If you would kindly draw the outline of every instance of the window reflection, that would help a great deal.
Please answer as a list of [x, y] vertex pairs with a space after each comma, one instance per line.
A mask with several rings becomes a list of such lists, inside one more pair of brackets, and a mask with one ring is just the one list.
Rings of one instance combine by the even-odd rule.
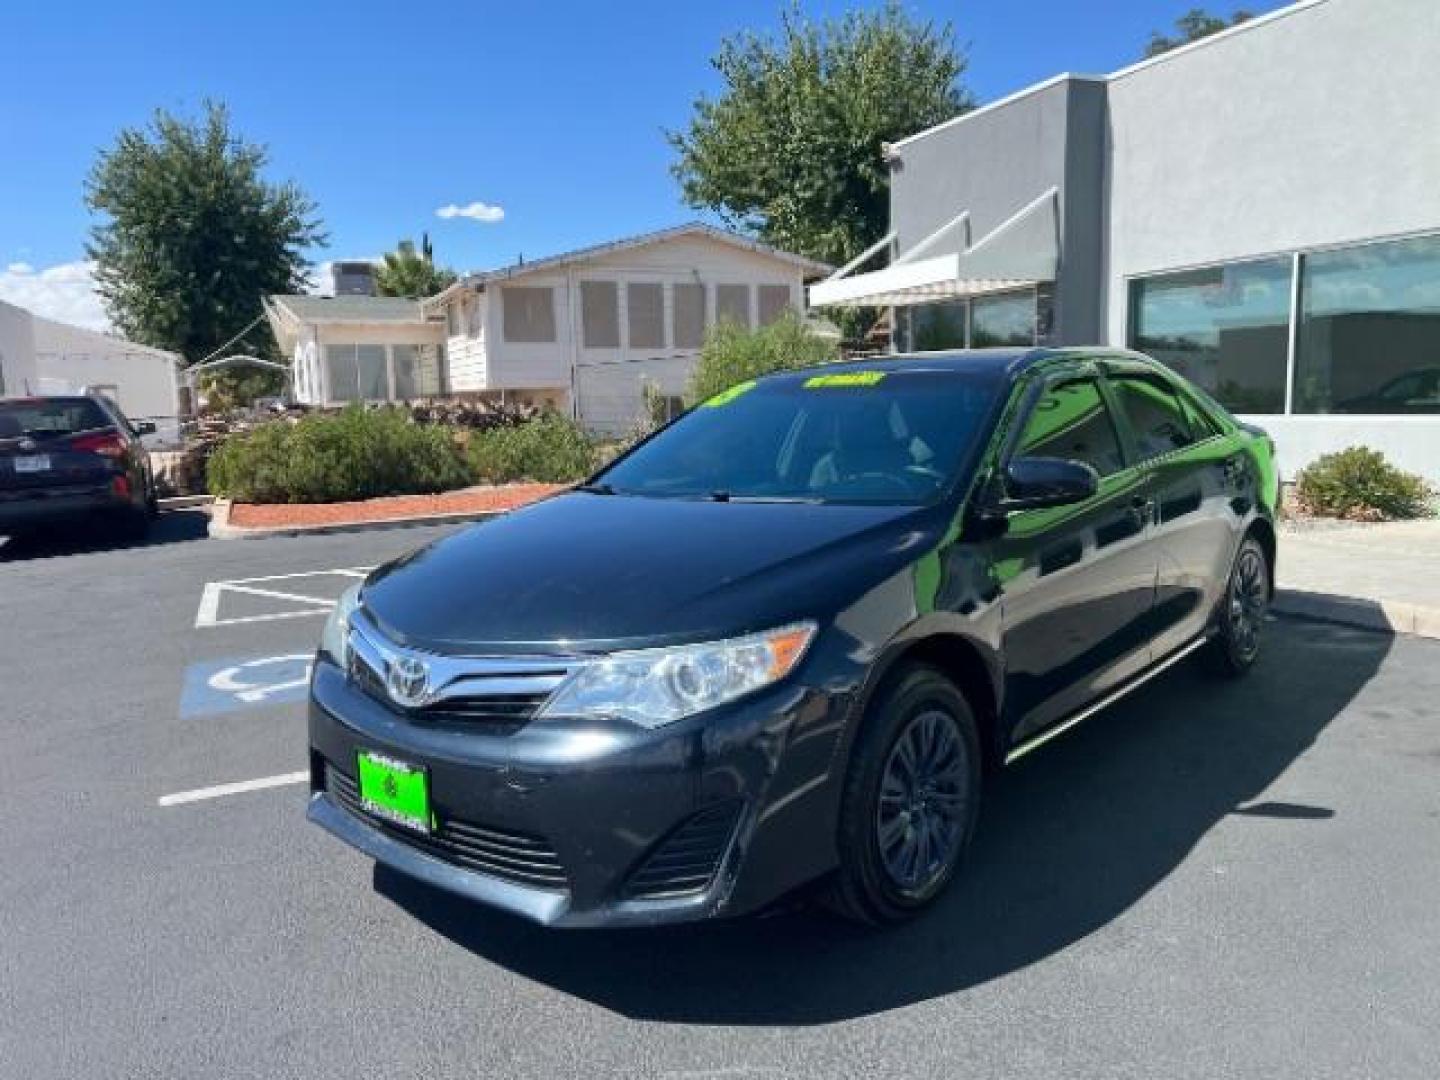
[[1036, 298], [1033, 289], [1026, 292], [976, 298], [972, 301], [971, 316], [971, 347], [977, 348], [997, 346], [1027, 346], [1035, 344], [1036, 330]]
[[1282, 413], [1284, 409], [1293, 259], [1287, 256], [1134, 280], [1131, 287], [1132, 346], [1162, 362], [1208, 392], [1228, 408], [1240, 413]]
[[1314, 253], [1303, 260], [1301, 325], [1296, 373], [1295, 412], [1377, 414], [1440, 413], [1440, 236]]

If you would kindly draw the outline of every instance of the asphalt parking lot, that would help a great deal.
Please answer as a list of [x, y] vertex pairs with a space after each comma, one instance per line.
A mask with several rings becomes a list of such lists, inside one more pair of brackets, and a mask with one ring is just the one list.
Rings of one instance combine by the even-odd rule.
[[[1245, 683], [1216, 685], [1186, 663], [1020, 763], [992, 790], [967, 878], [925, 919], [896, 931], [863, 932], [806, 909], [726, 925], [618, 933], [544, 931], [388, 875], [305, 821], [303, 678], [329, 600], [366, 568], [454, 527], [243, 541], [207, 540], [199, 514], [169, 513], [147, 547], [99, 549], [71, 538], [0, 547], [0, 935], [0, 1077], [676, 1077], [733, 1080], [812, 1077], [1435, 1077], [1440, 1053], [1440, 644], [1285, 619], [1271, 623], [1262, 667]], [[223, 794], [216, 786], [257, 780], [269, 785]]]

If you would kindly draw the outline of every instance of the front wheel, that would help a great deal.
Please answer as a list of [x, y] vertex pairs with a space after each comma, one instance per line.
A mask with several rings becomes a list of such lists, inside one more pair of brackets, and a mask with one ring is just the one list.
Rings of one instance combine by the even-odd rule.
[[1237, 553], [1218, 614], [1218, 630], [1206, 651], [1207, 665], [1213, 673], [1228, 677], [1238, 677], [1251, 669], [1259, 656], [1261, 634], [1268, 605], [1270, 589], [1269, 561], [1263, 547], [1254, 536], [1246, 536]]
[[981, 779], [980, 742], [973, 712], [957, 686], [934, 668], [916, 665], [901, 673], [870, 707], [856, 745], [842, 803], [839, 827], [840, 866], [830, 894], [831, 905], [844, 916], [867, 923], [893, 923], [912, 917], [935, 900], [954, 877], [972, 837], [978, 813]]

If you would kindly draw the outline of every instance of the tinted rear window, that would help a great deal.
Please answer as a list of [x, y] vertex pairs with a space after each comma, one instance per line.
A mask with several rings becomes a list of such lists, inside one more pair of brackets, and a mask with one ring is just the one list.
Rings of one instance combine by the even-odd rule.
[[97, 428], [111, 426], [113, 422], [96, 402], [87, 398], [54, 399], [0, 402], [0, 438], [30, 437], [39, 440], [54, 438]]

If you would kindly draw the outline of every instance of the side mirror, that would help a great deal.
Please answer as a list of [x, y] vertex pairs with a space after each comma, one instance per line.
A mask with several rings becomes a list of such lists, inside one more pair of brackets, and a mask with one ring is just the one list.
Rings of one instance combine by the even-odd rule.
[[1091, 466], [1077, 461], [1045, 457], [1023, 457], [1012, 460], [1005, 472], [1004, 496], [998, 508], [1005, 512], [1056, 507], [1082, 502], [1094, 496], [1098, 487], [1098, 474]]
[[157, 427], [153, 421], [147, 420], [131, 421], [131, 428], [137, 436], [151, 435], [156, 433]]

